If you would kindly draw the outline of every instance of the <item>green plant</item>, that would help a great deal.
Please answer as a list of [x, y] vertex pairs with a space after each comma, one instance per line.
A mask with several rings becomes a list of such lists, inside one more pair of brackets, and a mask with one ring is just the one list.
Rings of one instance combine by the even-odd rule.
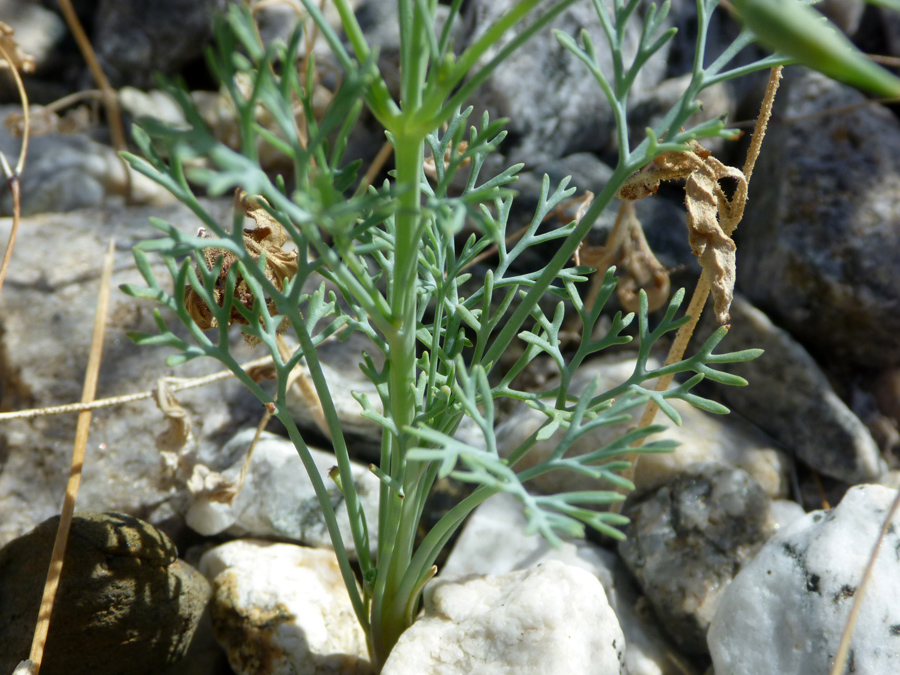
[[[190, 124], [183, 130], [150, 123], [134, 132], [145, 159], [129, 155], [133, 167], [168, 188], [205, 223], [208, 234], [191, 236], [164, 222], [154, 222], [165, 236], [136, 246], [134, 256], [148, 286], [124, 290], [165, 305], [188, 328], [189, 340], [175, 336], [157, 310], [158, 335], [135, 335], [138, 343], [176, 348], [170, 365], [207, 355], [225, 364], [284, 424], [316, 488], [348, 590], [378, 668], [415, 614], [419, 595], [440, 550], [472, 509], [498, 491], [513, 493], [523, 502], [530, 527], [556, 542], [560, 534], [583, 536], [586, 526], [617, 538], [625, 517], [595, 508], [620, 501], [632, 484], [621, 476], [629, 453], [671, 451], [672, 444], [660, 440], [633, 447], [662, 427], [644, 426], [585, 456], [567, 456], [571, 443], [590, 430], [626, 419], [631, 410], [653, 400], [676, 423], [681, 420], [667, 400], [677, 397], [713, 413], [727, 410], [690, 392], [703, 377], [727, 384], [747, 384], [713, 366], [756, 357], [758, 350], [727, 354], [712, 353], [727, 331], [721, 327], [693, 356], [654, 370], [646, 363], [655, 341], [689, 321], [676, 315], [685, 294], [676, 292], [658, 325], [650, 329], [646, 296], [642, 294], [637, 316], [639, 348], [635, 373], [616, 389], [598, 392], [593, 384], [578, 398], [567, 391], [574, 372], [594, 353], [631, 340], [624, 332], [636, 316], [616, 314], [605, 337], [594, 339], [596, 323], [617, 282], [612, 268], [604, 275], [596, 302], [586, 307], [579, 292], [591, 268], [568, 264], [597, 217], [632, 176], [657, 156], [684, 153], [695, 138], [733, 135], [719, 118], [683, 129], [699, 106], [695, 98], [706, 87], [781, 62], [776, 56], [728, 69], [733, 58], [754, 39], [748, 31], [707, 66], [706, 35], [717, 1], [698, 0], [699, 31], [694, 72], [683, 97], [635, 149], [629, 146], [627, 100], [637, 72], [675, 33], [662, 29], [669, 5], [646, 7], [640, 46], [631, 65], [622, 60], [624, 28], [641, 3], [637, 0], [594, 1], [614, 57], [614, 73], [601, 73], [590, 36], [557, 36], [584, 64], [608, 98], [618, 125], [619, 161], [610, 180], [580, 219], [553, 230], [540, 227], [548, 214], [574, 193], [567, 180], [552, 188], [545, 176], [538, 206], [529, 226], [513, 245], [506, 239], [517, 166], [483, 178], [484, 161], [503, 139], [502, 122], [482, 118], [470, 126], [464, 101], [508, 55], [575, 1], [560, 0], [535, 16], [538, 0], [519, 1], [462, 54], [453, 55], [450, 26], [462, 3], [454, 0], [442, 31], [433, 30], [437, 0], [399, 0], [401, 96], [394, 101], [346, 0], [335, 1], [353, 52], [351, 57], [311, 0], [302, 1], [343, 69], [341, 84], [325, 113], [317, 118], [313, 99], [314, 59], [301, 60], [299, 33], [289, 44], [263, 49], [248, 12], [234, 8], [217, 26], [218, 49], [210, 58], [215, 73], [235, 102], [242, 144], [236, 151], [215, 139], [184, 92], [170, 86]], [[382, 412], [363, 396], [357, 397], [365, 414], [383, 427], [381, 461], [375, 471], [382, 483], [377, 557], [369, 556], [368, 528], [351, 481], [349, 453], [316, 350], [328, 338], [344, 339], [354, 331], [366, 335], [385, 363], [360, 353], [361, 367], [378, 391]], [[360, 592], [323, 483], [285, 403], [290, 374], [302, 359], [308, 367], [333, 444], [361, 570]], [[364, 105], [384, 127], [394, 150], [396, 170], [382, 186], [356, 190], [360, 165], [341, 161], [349, 135]], [[546, 423], [507, 459], [498, 456], [493, 426], [496, 399], [522, 400], [547, 415]], [[416, 549], [414, 537], [431, 484], [449, 474], [478, 486], [434, 527]], [[244, 372], [229, 350], [229, 326], [234, 323], [271, 353], [277, 373], [275, 392], [267, 392]], [[604, 480], [610, 489], [534, 497], [524, 485], [538, 474], [566, 468]], [[516, 377], [541, 354], [555, 361], [561, 376], [557, 386], [535, 393], [514, 388]], [[211, 217], [195, 195], [194, 185], [214, 194], [243, 189], [231, 231]], [[516, 470], [516, 462], [557, 429], [565, 429], [564, 440], [547, 460], [528, 470]], [[291, 161], [293, 176], [271, 178], [258, 166], [259, 143], [269, 144]], [[542, 268], [523, 272], [513, 266], [525, 250], [550, 241], [557, 250]], [[494, 246], [497, 258], [481, 284], [469, 292], [467, 266]], [[568, 302], [584, 327], [575, 348], [565, 349], [559, 335]], [[452, 436], [464, 415], [471, 418], [484, 435], [484, 447], [469, 446]], [[679, 373], [694, 373], [673, 390], [655, 391], [641, 386], [646, 380]], [[150, 267], [149, 253], [162, 256], [175, 288], [167, 291]], [[484, 64], [483, 56], [526, 17], [531, 23]], [[525, 346], [511, 368], [499, 373], [498, 361], [517, 341]], [[279, 333], [288, 327], [300, 346], [293, 354], [279, 347]], [[427, 148], [435, 159], [433, 181], [423, 171]], [[260, 108], [273, 119], [276, 132], [257, 122]], [[256, 230], [245, 233], [241, 224], [246, 213], [258, 221]], [[307, 286], [319, 274], [337, 291]], [[292, 241], [300, 255], [285, 253], [283, 242]], [[450, 189], [455, 177], [465, 184], [459, 194]], [[198, 157], [208, 161], [206, 168], [188, 167]], [[556, 300], [550, 312], [541, 301]]]

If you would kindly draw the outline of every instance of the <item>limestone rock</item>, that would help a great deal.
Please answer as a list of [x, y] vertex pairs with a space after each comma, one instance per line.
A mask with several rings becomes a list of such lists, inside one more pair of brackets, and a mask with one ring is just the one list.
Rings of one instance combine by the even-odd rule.
[[[128, 331], [155, 331], [152, 303], [128, 297], [117, 288], [122, 283], [141, 284], [131, 250], [137, 242], [160, 234], [147, 221], [152, 215], [195, 233], [200, 221], [184, 206], [88, 209], [68, 214], [49, 214], [23, 219], [2, 297], [0, 360], [0, 387], [3, 410], [16, 410], [79, 402], [92, 332], [102, 256], [111, 237], [117, 240], [110, 306], [97, 398], [150, 391], [163, 376], [192, 377], [220, 371], [223, 367], [208, 359], [197, 359], [173, 369], [164, 365], [171, 349], [136, 346], [127, 336]], [[174, 503], [178, 496], [166, 482], [155, 439], [169, 424], [151, 399], [94, 411], [78, 503], [80, 510], [114, 510], [135, 514], [174, 535], [186, 529]], [[0, 429], [3, 448], [0, 464], [0, 545], [27, 532], [58, 511], [67, 476], [77, 416], [73, 414], [3, 422]], [[197, 443], [217, 448], [240, 427], [257, 424], [264, 411], [256, 398], [234, 379], [178, 393], [176, 398], [188, 413]], [[231, 199], [221, 202], [204, 200], [203, 205], [222, 223], [230, 220]], [[241, 362], [260, 357], [235, 334], [231, 353]], [[11, 219], [0, 219], [0, 241], [8, 238]], [[165, 280], [168, 274], [157, 259], [152, 259], [154, 270]], [[182, 335], [174, 317], [169, 326]]]
[[[188, 525], [206, 537], [227, 531], [230, 535], [279, 538], [303, 542], [315, 547], [331, 548], [331, 540], [313, 487], [295, 447], [290, 440], [268, 433], [263, 433], [253, 453], [244, 485], [231, 502], [216, 497], [215, 484], [209, 492], [193, 488], [186, 516]], [[193, 476], [189, 486], [214, 472], [229, 485], [237, 485], [247, 452], [256, 430], [246, 428], [219, 450], [209, 449], [194, 459]], [[311, 449], [314, 460], [329, 492], [331, 504], [335, 509], [348, 555], [355, 557], [356, 551], [352, 537], [344, 498], [327, 472], [338, 463], [333, 453]], [[371, 551], [377, 548], [380, 481], [367, 468], [354, 464], [354, 484], [367, 517]]]
[[[729, 387], [710, 384], [714, 397], [770, 435], [780, 446], [790, 450], [801, 460], [821, 473], [851, 484], [874, 479], [886, 468], [871, 434], [860, 420], [838, 396], [825, 374], [802, 345], [741, 296], [736, 296], [731, 312], [731, 329], [725, 343], [730, 351], [761, 347], [765, 352], [760, 358], [747, 362], [730, 364], [729, 371], [745, 378], [750, 384], [746, 387]], [[703, 333], [712, 333], [712, 317], [704, 314]]]
[[[120, 513], [84, 513], [75, 516], [69, 537], [60, 586], [54, 607], [42, 671], [46, 675], [155, 675], [184, 656], [210, 594], [209, 584], [197, 571], [179, 559], [172, 540], [149, 524]], [[18, 662], [28, 656], [59, 518], [55, 516], [0, 550], [0, 672], [11, 672]]]
[[[577, 151], [596, 151], [606, 149], [613, 137], [614, 121], [606, 98], [586, 67], [560, 43], [550, 30], [544, 29], [531, 38], [526, 48], [517, 50], [496, 69], [473, 97], [477, 120], [481, 110], [488, 109], [492, 118], [509, 117], [510, 140], [506, 151], [511, 161], [532, 163], [538, 160], [562, 156]], [[552, 22], [550, 27], [577, 37], [581, 30], [587, 30], [593, 38], [601, 70], [606, 73], [612, 72], [612, 58], [595, 8], [589, 4], [574, 4]], [[514, 3], [509, 1], [479, 0], [465, 4], [464, 17], [469, 45], [478, 40], [493, 22]], [[657, 55], [638, 75], [636, 89], [651, 87], [663, 77], [664, 56]], [[632, 19], [625, 28], [624, 60], [628, 63], [634, 56], [641, 30], [640, 21]], [[485, 64], [510, 40], [508, 36], [491, 48], [484, 58]]]
[[625, 664], [629, 675], [683, 675], [684, 670], [678, 667], [674, 646], [663, 634], [652, 613], [637, 609], [647, 603], [640, 598], [627, 570], [614, 554], [586, 540], [566, 540], [555, 549], [539, 534], [526, 534], [527, 521], [522, 511], [522, 504], [512, 495], [500, 493], [487, 500], [470, 515], [440, 575], [448, 577], [470, 574], [503, 574], [532, 567], [554, 560], [585, 569], [599, 579], [625, 636]]
[[705, 463], [683, 474], [655, 492], [626, 505], [623, 513], [632, 519], [625, 540], [619, 543], [619, 552], [628, 568], [635, 577], [670, 635], [684, 651], [695, 654], [706, 653], [706, 632], [722, 593], [739, 569], [749, 561], [775, 529], [770, 514], [770, 499], [748, 474], [740, 470]]
[[[26, 215], [54, 212], [67, 212], [79, 209], [120, 204], [125, 202], [126, 183], [125, 168], [113, 148], [95, 141], [86, 133], [51, 133], [29, 139], [27, 171], [23, 173], [21, 185], [21, 214]], [[175, 199], [168, 192], [145, 176], [132, 171], [132, 201], [136, 204], [150, 204], [159, 205], [171, 203]], [[21, 140], [11, 137], [5, 127], [0, 126], [0, 148], [10, 159], [17, 156], [21, 146]], [[8, 190], [0, 191], [0, 215], [12, 215], [12, 198]], [[21, 109], [14, 106], [5, 106], [0, 113], [0, 120]]]
[[[722, 596], [709, 632], [709, 646], [716, 672], [734, 675], [753, 675], [764, 672], [809, 675], [829, 672], [859, 584], [883, 522], [897, 494], [896, 490], [877, 485], [862, 485], [850, 489], [838, 506], [830, 511], [813, 511], [777, 533], [738, 575]], [[849, 671], [871, 675], [894, 675], [900, 664], [900, 610], [895, 598], [900, 597], [900, 518], [895, 517], [876, 561], [871, 582], [865, 592], [849, 652]]]
[[367, 675], [371, 673], [365, 637], [355, 615], [334, 554], [328, 551], [257, 540], [238, 540], [212, 549], [201, 558], [200, 569], [213, 583], [212, 617], [217, 638], [228, 653], [231, 666], [238, 675]]
[[453, 580], [437, 579], [426, 588], [424, 614], [402, 635], [384, 665], [381, 675], [497, 675], [514, 672], [518, 675], [624, 674], [624, 637], [597, 578], [585, 570], [555, 561], [549, 561], [539, 566], [499, 576], [467, 576]]

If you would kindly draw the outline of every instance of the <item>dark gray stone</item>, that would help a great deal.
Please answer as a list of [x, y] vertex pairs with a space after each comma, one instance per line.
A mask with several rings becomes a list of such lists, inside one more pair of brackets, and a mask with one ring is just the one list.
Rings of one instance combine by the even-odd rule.
[[212, 37], [213, 16], [217, 10], [222, 12], [231, 0], [100, 0], [95, 14], [92, 42], [103, 70], [113, 87], [128, 85], [144, 88], [153, 87], [157, 73], [172, 74], [192, 60], [202, 56], [204, 48]]
[[721, 595], [740, 568], [749, 561], [774, 531], [770, 515], [771, 500], [751, 477], [744, 471], [707, 463], [698, 465], [657, 490], [626, 506], [623, 512], [632, 519], [627, 538], [619, 544], [619, 552], [630, 571], [636, 578], [667, 631], [684, 651], [694, 654], [706, 654], [706, 633]]
[[[838, 396], [825, 374], [804, 347], [741, 296], [737, 296], [731, 308], [731, 329], [723, 344], [728, 352], [754, 348], [764, 349], [764, 355], [752, 361], [730, 364], [727, 370], [749, 381], [748, 387], [724, 386], [704, 381], [703, 386], [714, 390], [714, 397], [768, 433], [778, 444], [821, 473], [850, 484], [874, 480], [886, 469], [877, 445], [863, 423]], [[705, 311], [697, 338], [706, 338], [713, 330], [714, 317]]]
[[[41, 671], [45, 675], [155, 675], [184, 656], [200, 617], [210, 597], [210, 586], [201, 574], [179, 559], [172, 540], [151, 525], [126, 515], [114, 513], [84, 514], [74, 517]], [[28, 656], [59, 518], [55, 516], [0, 550], [0, 671], [11, 672], [17, 663]]]
[[[607, 99], [585, 65], [558, 42], [551, 29], [559, 30], [576, 37], [585, 29], [592, 37], [603, 72], [611, 79], [613, 71], [610, 50], [594, 7], [591, 3], [579, 3], [570, 7], [493, 72], [471, 100], [480, 116], [480, 110], [487, 109], [493, 118], [509, 117], [509, 136], [502, 149], [513, 162], [523, 161], [532, 166], [538, 161], [583, 151], [599, 151], [607, 148], [612, 141], [615, 131], [614, 119]], [[467, 4], [464, 15], [469, 44], [477, 40], [494, 21], [511, 6], [511, 0], [476, 0]], [[638, 76], [634, 89], [643, 90], [653, 86], [662, 79], [665, 68], [665, 57], [661, 53], [645, 65]], [[634, 56], [642, 27], [640, 17], [634, 17], [625, 30], [624, 60], [627, 64]], [[513, 36], [509, 35], [486, 54], [483, 63], [487, 63]]]
[[[900, 123], [886, 108], [868, 103], [860, 93], [810, 72], [789, 77], [776, 104], [786, 122], [772, 125], [752, 181], [746, 219], [737, 232], [739, 289], [815, 354], [843, 366], [887, 367], [900, 364], [900, 269], [896, 263], [900, 255]], [[820, 114], [829, 110], [843, 110], [840, 114]]]

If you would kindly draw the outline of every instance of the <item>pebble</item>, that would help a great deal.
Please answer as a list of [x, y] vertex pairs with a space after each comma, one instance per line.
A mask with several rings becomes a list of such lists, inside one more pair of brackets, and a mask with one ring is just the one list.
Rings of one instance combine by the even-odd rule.
[[493, 675], [512, 673], [519, 675], [624, 675], [624, 637], [600, 583], [594, 575], [580, 568], [556, 561], [548, 561], [538, 566], [501, 575], [475, 575], [433, 581], [426, 587], [423, 614], [403, 633], [384, 665], [381, 675], [467, 675], [474, 673]]
[[288, 544], [249, 539], [227, 543], [210, 550], [201, 557], [200, 568], [214, 586], [211, 609], [216, 638], [228, 652], [229, 662], [237, 675], [371, 675], [365, 636], [354, 612], [333, 552]]
[[629, 675], [684, 675], [684, 669], [677, 667], [681, 660], [671, 641], [663, 633], [652, 612], [642, 611], [638, 608], [646, 603], [636, 589], [629, 573], [615, 554], [589, 541], [564, 539], [555, 549], [540, 535], [526, 533], [527, 521], [522, 510], [522, 504], [512, 495], [500, 493], [485, 501], [470, 515], [444, 567], [440, 570], [441, 577], [481, 574], [501, 575], [517, 570], [530, 568], [553, 560], [585, 569], [599, 579], [619, 622], [625, 638], [624, 661]]
[[[751, 186], [746, 216], [736, 236], [738, 289], [818, 357], [847, 369], [854, 367], [884, 368], [900, 365], [900, 266], [895, 264], [900, 252], [900, 123], [888, 108], [870, 102], [861, 92], [816, 73], [802, 71], [788, 72], [776, 104], [786, 123], [771, 125]], [[820, 114], [825, 110], [843, 110], [841, 114]]]
[[[728, 365], [728, 370], [750, 382], [747, 387], [733, 387], [710, 384], [706, 391], [714, 391], [713, 397], [766, 432], [782, 447], [819, 472], [850, 484], [876, 479], [886, 468], [878, 447], [865, 425], [838, 396], [822, 369], [804, 347], [786, 331], [773, 323], [769, 317], [741, 296], [736, 296], [731, 309], [731, 330], [721, 345], [729, 352], [761, 347], [764, 355], [752, 361]], [[712, 333], [713, 316], [705, 315], [698, 337]]]
[[[792, 673], [810, 675], [829, 672], [866, 565], [897, 491], [880, 485], [861, 485], [850, 489], [836, 509], [808, 513], [774, 536], [725, 590], [709, 630], [709, 646], [716, 672], [732, 675], [756, 675], [760, 673]], [[850, 647], [848, 666], [842, 671], [871, 675], [895, 675], [900, 665], [900, 610], [896, 600], [900, 595], [900, 517], [895, 515], [875, 564], [873, 576], [865, 594]]]
[[707, 463], [682, 474], [654, 492], [625, 505], [623, 513], [632, 519], [625, 540], [619, 542], [618, 551], [629, 570], [635, 577], [663, 625], [679, 647], [687, 653], [701, 655], [706, 653], [706, 633], [722, 594], [739, 569], [749, 562], [775, 529], [770, 514], [770, 498], [745, 471]]
[[[73, 520], [41, 672], [45, 675], [154, 675], [183, 658], [211, 593], [208, 582], [193, 568], [179, 559], [173, 541], [150, 524], [120, 513], [78, 513]], [[59, 520], [55, 516], [0, 550], [0, 672], [8, 673], [28, 655]]]
[[[232, 501], [228, 502], [217, 496], [219, 482], [232, 486], [237, 486], [247, 451], [257, 431], [251, 428], [239, 433], [220, 450], [209, 449], [188, 462], [195, 463], [188, 484], [191, 494], [185, 517], [189, 526], [203, 536], [213, 536], [227, 531], [232, 536], [268, 537], [303, 542], [313, 547], [332, 548], [331, 540], [314, 489], [295, 447], [288, 439], [264, 432], [254, 450], [244, 484]], [[338, 463], [333, 453], [311, 448], [312, 456], [329, 493], [329, 500], [335, 510], [345, 547], [352, 560], [357, 556], [351, 533], [345, 499], [327, 472]], [[365, 467], [353, 464], [354, 485], [367, 518], [370, 546], [373, 553], [377, 548], [380, 481]]]

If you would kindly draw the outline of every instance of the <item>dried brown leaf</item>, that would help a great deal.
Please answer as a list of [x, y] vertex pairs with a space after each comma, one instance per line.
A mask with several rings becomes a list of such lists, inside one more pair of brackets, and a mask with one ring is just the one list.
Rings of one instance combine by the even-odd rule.
[[[685, 179], [685, 199], [690, 245], [701, 266], [709, 274], [717, 321], [721, 324], [728, 323], [736, 276], [735, 259], [736, 248], [731, 235], [742, 217], [747, 194], [747, 180], [742, 172], [719, 161], [694, 140], [689, 146], [691, 150], [664, 153], [643, 169], [628, 178], [617, 194], [621, 199], [634, 200], [655, 194], [662, 180]], [[729, 200], [720, 183], [721, 179], [733, 179], [738, 183], [733, 199]]]
[[[288, 251], [283, 249], [289, 238], [280, 223], [257, 201], [241, 190], [235, 193], [235, 207], [256, 222], [256, 227], [245, 229], [243, 233], [244, 244], [254, 261], [258, 261], [261, 256], [265, 256], [265, 276], [281, 292], [284, 288], [284, 284], [298, 272], [298, 254], [296, 250]], [[227, 250], [211, 246], [203, 251], [204, 262], [211, 271], [221, 259], [222, 266], [213, 291], [215, 301], [221, 307], [224, 302], [229, 270], [237, 260], [236, 256]], [[210, 309], [192, 288], [188, 287], [185, 293], [185, 307], [200, 328], [204, 330], [217, 327], [217, 322]], [[248, 309], [252, 308], [255, 298], [253, 293], [242, 275], [238, 274], [235, 283], [233, 295], [235, 300]], [[237, 309], [232, 307], [228, 325], [235, 323], [246, 325], [250, 324]], [[265, 298], [266, 304], [271, 315], [278, 313], [272, 298]], [[252, 344], [258, 342], [254, 337], [244, 334], [245, 340]], [[287, 329], [286, 318], [279, 328], [279, 333]], [[201, 229], [200, 236], [208, 236]]]

